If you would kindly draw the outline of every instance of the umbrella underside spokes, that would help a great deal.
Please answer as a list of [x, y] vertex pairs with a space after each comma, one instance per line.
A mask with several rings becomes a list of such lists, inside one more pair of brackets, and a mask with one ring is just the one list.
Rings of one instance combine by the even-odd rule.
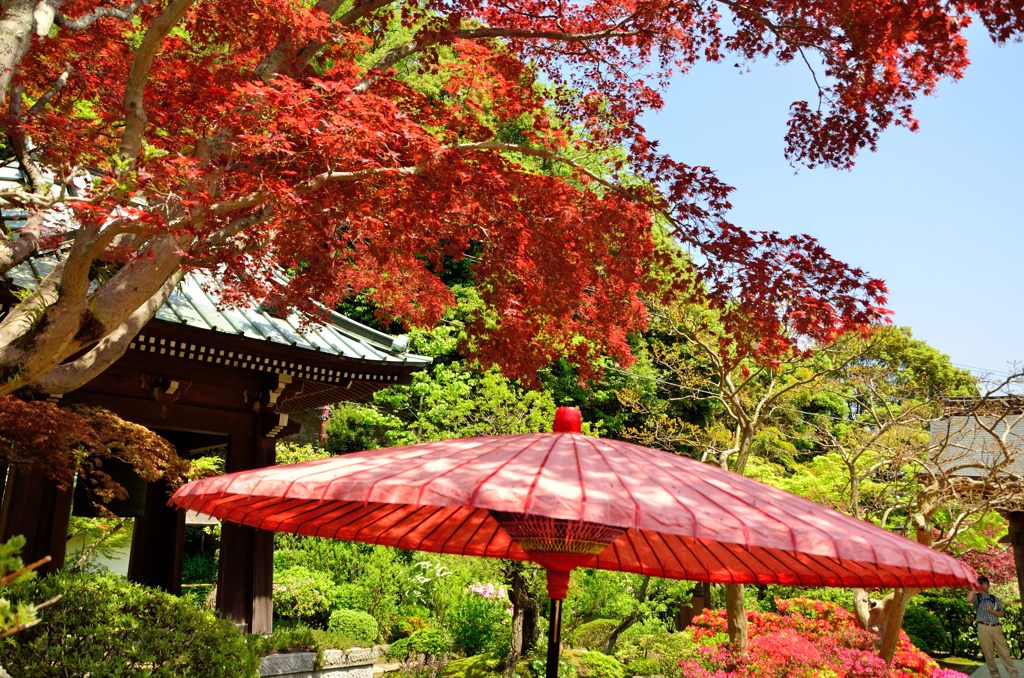
[[413, 550], [518, 560], [538, 560], [536, 552], [572, 554], [572, 567], [590, 567], [672, 578], [719, 583], [769, 584], [812, 586], [907, 588], [962, 585], [963, 573], [935, 571], [929, 567], [935, 561], [882, 562], [886, 555], [865, 544], [862, 559], [842, 559], [829, 555], [714, 541], [647, 530], [625, 529], [564, 520], [552, 521], [537, 517], [470, 507], [306, 500], [233, 494], [180, 496], [181, 504], [199, 512], [260, 529], [378, 544]]
[[583, 555], [595, 556], [600, 554], [616, 539], [626, 531], [622, 528], [582, 521], [577, 521], [525, 514], [500, 511], [490, 511], [492, 516], [516, 544], [528, 553]]

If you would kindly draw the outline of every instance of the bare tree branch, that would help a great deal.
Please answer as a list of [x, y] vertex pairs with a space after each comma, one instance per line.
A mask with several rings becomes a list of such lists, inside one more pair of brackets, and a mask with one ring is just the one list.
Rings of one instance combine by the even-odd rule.
[[353, 93], [362, 93], [368, 90], [379, 76], [399, 62], [450, 37], [471, 40], [502, 38], [524, 40], [547, 40], [566, 43], [582, 43], [634, 36], [637, 31], [624, 31], [617, 25], [606, 30], [583, 34], [578, 34], [557, 30], [533, 30], [491, 27], [455, 30], [450, 33], [437, 32], [418, 36], [413, 40], [388, 51], [368, 69], [366, 75], [353, 89]]
[[28, 115], [34, 116], [41, 112], [45, 107], [60, 91], [67, 83], [74, 70], [70, 64], [65, 64], [65, 68], [49, 87], [36, 101], [28, 110]]

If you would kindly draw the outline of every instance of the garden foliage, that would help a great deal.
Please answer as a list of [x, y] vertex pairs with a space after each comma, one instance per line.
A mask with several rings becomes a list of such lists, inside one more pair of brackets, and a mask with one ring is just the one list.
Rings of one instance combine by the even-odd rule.
[[876, 636], [859, 628], [851, 612], [832, 603], [800, 598], [778, 602], [779, 613], [747, 612], [751, 640], [745, 652], [736, 652], [726, 642], [726, 620], [724, 610], [708, 610], [695, 619], [693, 634], [694, 643], [689, 656], [679, 662], [684, 675], [694, 678], [741, 678], [752, 677], [791, 678], [829, 675], [839, 678], [911, 678], [922, 676], [951, 678], [960, 674], [941, 670], [931, 658], [912, 644], [903, 633], [891, 669], [878, 655], [874, 645]]
[[8, 595], [15, 601], [38, 601], [61, 595], [61, 601], [47, 608], [39, 624], [0, 642], [0, 652], [9, 671], [19, 678], [55, 678], [59, 677], [145, 675], [170, 677], [191, 676], [235, 678], [255, 675], [258, 659], [250, 652], [244, 636], [233, 624], [197, 607], [191, 601], [133, 583], [114, 575], [101, 576], [58, 574], [10, 587]]
[[369, 614], [363, 611], [337, 608], [330, 615], [328, 626], [328, 630], [354, 639], [357, 643], [372, 644], [378, 640], [379, 628], [375, 619]]
[[314, 570], [298, 565], [274, 572], [273, 605], [275, 613], [279, 618], [292, 622], [306, 624], [314, 627], [325, 628], [337, 603], [338, 587], [329, 574], [319, 570]]
[[423, 656], [430, 658], [438, 658], [449, 654], [453, 651], [454, 643], [452, 636], [446, 630], [435, 628], [425, 628], [415, 631], [406, 637], [394, 642], [388, 647], [387, 656], [392, 659], [403, 660]]
[[573, 647], [588, 650], [598, 650], [602, 648], [612, 630], [619, 624], [619, 620], [613, 619], [596, 619], [585, 623], [574, 629], [568, 637], [568, 643]]
[[622, 664], [610, 656], [598, 651], [585, 651], [576, 662], [579, 678], [626, 678], [625, 669]]
[[496, 654], [502, 656], [508, 652], [511, 635], [511, 614], [509, 600], [505, 589], [489, 584], [472, 584], [457, 599], [445, 626], [450, 631], [455, 639], [455, 649], [468, 656], [486, 653]]
[[[951, 653], [950, 633], [937, 616], [921, 605], [908, 605], [903, 617], [903, 628], [911, 642], [921, 650], [930, 654], [943, 653]], [[969, 628], [973, 631], [973, 623]]]

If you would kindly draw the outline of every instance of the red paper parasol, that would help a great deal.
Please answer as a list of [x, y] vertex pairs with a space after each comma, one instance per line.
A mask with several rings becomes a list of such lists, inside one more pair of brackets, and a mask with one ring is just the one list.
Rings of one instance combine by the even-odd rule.
[[974, 572], [955, 559], [873, 525], [739, 475], [691, 459], [619, 441], [581, 435], [579, 410], [559, 407], [553, 433], [461, 439], [364, 452], [291, 465], [262, 468], [195, 481], [180, 488], [170, 501], [178, 506], [261, 529], [387, 545], [406, 549], [533, 561], [546, 568], [553, 615], [549, 621], [548, 676], [557, 674], [561, 599], [565, 598], [570, 570], [580, 566], [707, 582], [814, 586], [923, 588], [973, 585]]

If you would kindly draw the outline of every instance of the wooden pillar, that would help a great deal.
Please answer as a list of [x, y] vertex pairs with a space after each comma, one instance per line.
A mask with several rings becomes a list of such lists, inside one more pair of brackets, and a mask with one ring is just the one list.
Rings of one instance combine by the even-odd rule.
[[52, 559], [48, 564], [36, 570], [41, 574], [52, 573], [62, 568], [65, 558], [72, 499], [71, 489], [62, 489], [43, 471], [13, 464], [9, 469], [0, 514], [0, 540], [5, 541], [14, 535], [23, 535], [27, 540], [21, 555], [24, 562], [29, 563], [49, 555]]
[[[251, 634], [269, 634], [272, 630], [272, 599], [273, 533], [226, 522], [222, 522], [217, 595], [217, 609], [226, 617]], [[228, 443], [226, 470], [232, 472], [273, 465], [275, 456], [275, 439], [260, 435], [230, 435]]]
[[1012, 549], [1014, 557], [1019, 591], [1021, 601], [1024, 601], [1024, 512], [1020, 511], [1014, 511], [1007, 514], [1009, 533], [1009, 539]]
[[135, 518], [128, 572], [129, 579], [146, 585], [160, 588], [174, 594], [180, 594], [185, 520], [185, 512], [167, 505], [171, 492], [169, 485], [163, 480], [146, 484], [146, 491], [144, 515]]

